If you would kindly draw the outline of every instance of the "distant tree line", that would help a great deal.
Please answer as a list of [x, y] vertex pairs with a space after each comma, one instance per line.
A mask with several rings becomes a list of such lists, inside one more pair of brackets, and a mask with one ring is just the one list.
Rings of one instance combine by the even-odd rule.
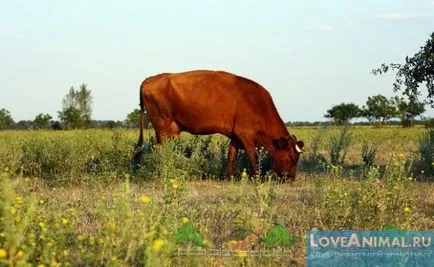
[[359, 118], [365, 118], [374, 125], [381, 126], [389, 123], [392, 118], [398, 118], [403, 127], [410, 127], [414, 125], [416, 120], [416, 117], [421, 115], [425, 110], [425, 103], [420, 102], [411, 99], [407, 101], [402, 97], [395, 96], [395, 97], [388, 98], [380, 94], [372, 96], [368, 97], [366, 104], [361, 107], [353, 103], [343, 103], [335, 105], [328, 109], [324, 115], [324, 117], [329, 119], [334, 123], [338, 125], [348, 124], [352, 119]]
[[[10, 112], [4, 108], [0, 109], [0, 130], [5, 129], [30, 129], [35, 130], [46, 129], [61, 130], [78, 129], [101, 128], [106, 128], [110, 129], [117, 128], [134, 128], [139, 127], [140, 113], [140, 109], [135, 109], [130, 113], [126, 117], [124, 121], [106, 120], [92, 120], [92, 104], [93, 102], [91, 92], [87, 85], [87, 84], [82, 83], [78, 89], [71, 87], [65, 96], [62, 101], [62, 108], [58, 112], [58, 120], [53, 120], [53, 117], [47, 113], [43, 113], [37, 114], [33, 120], [22, 120], [15, 123]], [[144, 117], [144, 127], [148, 128], [152, 126], [145, 110]]]

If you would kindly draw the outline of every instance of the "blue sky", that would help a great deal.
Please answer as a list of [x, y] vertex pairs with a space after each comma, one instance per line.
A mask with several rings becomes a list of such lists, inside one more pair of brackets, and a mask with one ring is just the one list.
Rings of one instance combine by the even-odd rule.
[[[376, 94], [392, 96], [393, 75], [374, 76], [369, 71], [384, 62], [402, 62], [407, 55], [411, 56], [424, 44], [434, 29], [434, 1], [397, 0], [365, 1], [336, 0], [322, 1], [251, 1], [239, 0], [201, 1], [197, 0], [171, 1], [45, 1], [0, 1], [0, 108], [9, 109], [15, 121], [33, 118], [39, 113], [48, 113], [56, 119], [63, 98], [71, 86], [78, 88], [81, 83], [87, 83], [93, 94], [93, 119], [123, 120], [139, 104], [138, 93], [140, 82], [148, 76], [164, 72], [175, 72], [196, 69], [216, 69], [229, 71], [255, 80], [269, 90], [284, 121], [305, 121], [324, 120], [323, 115], [332, 105], [347, 101], [363, 105], [369, 96]], [[429, 107], [427, 115], [433, 116], [433, 109]]]

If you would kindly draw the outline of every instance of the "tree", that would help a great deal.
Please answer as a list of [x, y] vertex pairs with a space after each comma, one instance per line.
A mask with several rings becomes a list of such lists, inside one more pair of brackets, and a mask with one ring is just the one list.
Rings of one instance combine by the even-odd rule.
[[394, 105], [392, 101], [382, 95], [379, 94], [368, 98], [367, 103], [366, 101], [366, 106], [363, 106], [363, 116], [367, 118], [368, 120], [377, 124], [382, 125], [390, 119], [396, 116], [397, 112]]
[[396, 109], [398, 117], [401, 119], [402, 126], [405, 127], [409, 127], [413, 126], [413, 124], [415, 117], [421, 115], [424, 111], [425, 113], [425, 104], [420, 102], [414, 101], [409, 100], [407, 103], [403, 97], [394, 96], [391, 100]]
[[324, 114], [324, 117], [327, 118], [332, 119], [336, 124], [341, 125], [349, 122], [351, 119], [359, 117], [361, 115], [361, 111], [359, 107], [355, 104], [351, 103], [340, 103], [342, 104], [332, 106], [332, 108], [328, 110], [326, 114]]
[[[139, 127], [140, 117], [140, 111], [139, 109], [135, 109], [130, 113], [128, 114], [125, 120], [127, 127], [133, 128], [131, 127]], [[144, 128], [149, 128], [149, 124], [150, 122], [149, 117], [145, 109], [144, 116]]]
[[58, 114], [60, 120], [67, 129], [74, 128], [85, 128], [89, 127], [91, 121], [92, 107], [92, 100], [91, 91], [88, 89], [86, 84], [81, 84], [79, 90], [75, 90], [74, 87], [71, 87], [68, 94], [64, 98], [62, 102], [62, 111], [59, 111]]
[[50, 127], [50, 121], [52, 118], [49, 114], [45, 114], [41, 113], [37, 115], [34, 120], [34, 125], [36, 129], [46, 129]]
[[85, 122], [83, 120], [80, 110], [74, 107], [70, 107], [60, 112], [59, 113], [59, 118], [63, 125], [65, 129], [71, 129], [80, 128], [84, 127]]
[[11, 116], [9, 111], [3, 108], [1, 109], [0, 110], [0, 130], [5, 129], [10, 127], [14, 122]]
[[383, 63], [380, 68], [371, 70], [374, 75], [383, 74], [391, 70], [396, 71], [396, 79], [394, 83], [394, 92], [398, 91], [404, 88], [403, 94], [409, 97], [410, 102], [417, 102], [417, 99], [420, 94], [419, 87], [424, 84], [428, 90], [427, 99], [433, 108], [434, 106], [434, 31], [428, 40], [413, 57], [406, 57], [404, 65], [395, 63], [387, 64]]

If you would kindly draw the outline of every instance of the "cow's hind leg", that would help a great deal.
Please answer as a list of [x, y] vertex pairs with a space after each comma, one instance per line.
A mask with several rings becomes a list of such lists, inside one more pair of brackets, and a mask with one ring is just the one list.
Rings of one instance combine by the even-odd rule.
[[235, 137], [233, 138], [232, 138], [230, 143], [229, 145], [227, 161], [226, 171], [225, 175], [226, 179], [230, 179], [230, 178], [232, 175], [234, 166], [240, 146], [239, 142], [237, 141]]
[[165, 140], [163, 139], [171, 138], [175, 138], [179, 136], [181, 131], [181, 127], [174, 121], [170, 121], [159, 126], [157, 131], [156, 132], [157, 143], [160, 144]]

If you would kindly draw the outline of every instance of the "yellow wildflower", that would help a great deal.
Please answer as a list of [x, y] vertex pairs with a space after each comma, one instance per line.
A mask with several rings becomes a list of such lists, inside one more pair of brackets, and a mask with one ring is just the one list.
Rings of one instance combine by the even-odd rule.
[[0, 249], [0, 260], [2, 258], [6, 258], [7, 254], [7, 251], [4, 249]]
[[16, 214], [16, 210], [17, 211], [15, 207], [11, 207], [9, 210], [12, 215]]
[[404, 212], [409, 213], [411, 212], [411, 209], [409, 207], [405, 207], [404, 210]]
[[243, 179], [247, 178], [247, 174], [246, 169], [243, 169], [243, 171], [241, 175], [241, 176]]
[[160, 250], [163, 246], [164, 245], [164, 241], [160, 239], [156, 239], [158, 240], [154, 240], [152, 245], [152, 249], [156, 251]]
[[112, 221], [110, 221], [109, 223], [108, 221], [107, 227], [108, 229], [114, 231], [116, 228], [116, 223]]
[[172, 188], [176, 190], [177, 188], [178, 190], [178, 186], [175, 182], [172, 186]]
[[139, 199], [142, 203], [147, 204], [152, 200], [147, 196], [144, 196], [144, 195], [139, 198]]
[[246, 257], [247, 254], [246, 251], [242, 251], [238, 250], [240, 251], [236, 251], [236, 255], [241, 258]]
[[62, 219], [62, 223], [63, 225], [67, 225], [69, 221], [67, 220], [69, 219], [63, 218]]
[[182, 218], [182, 223], [185, 224], [187, 224], [189, 222], [189, 218], [185, 217]]
[[16, 255], [19, 259], [20, 258], [24, 256], [24, 252], [21, 250], [19, 250]]
[[23, 198], [21, 197], [16, 197], [16, 200], [17, 204], [22, 204], [23, 202]]

